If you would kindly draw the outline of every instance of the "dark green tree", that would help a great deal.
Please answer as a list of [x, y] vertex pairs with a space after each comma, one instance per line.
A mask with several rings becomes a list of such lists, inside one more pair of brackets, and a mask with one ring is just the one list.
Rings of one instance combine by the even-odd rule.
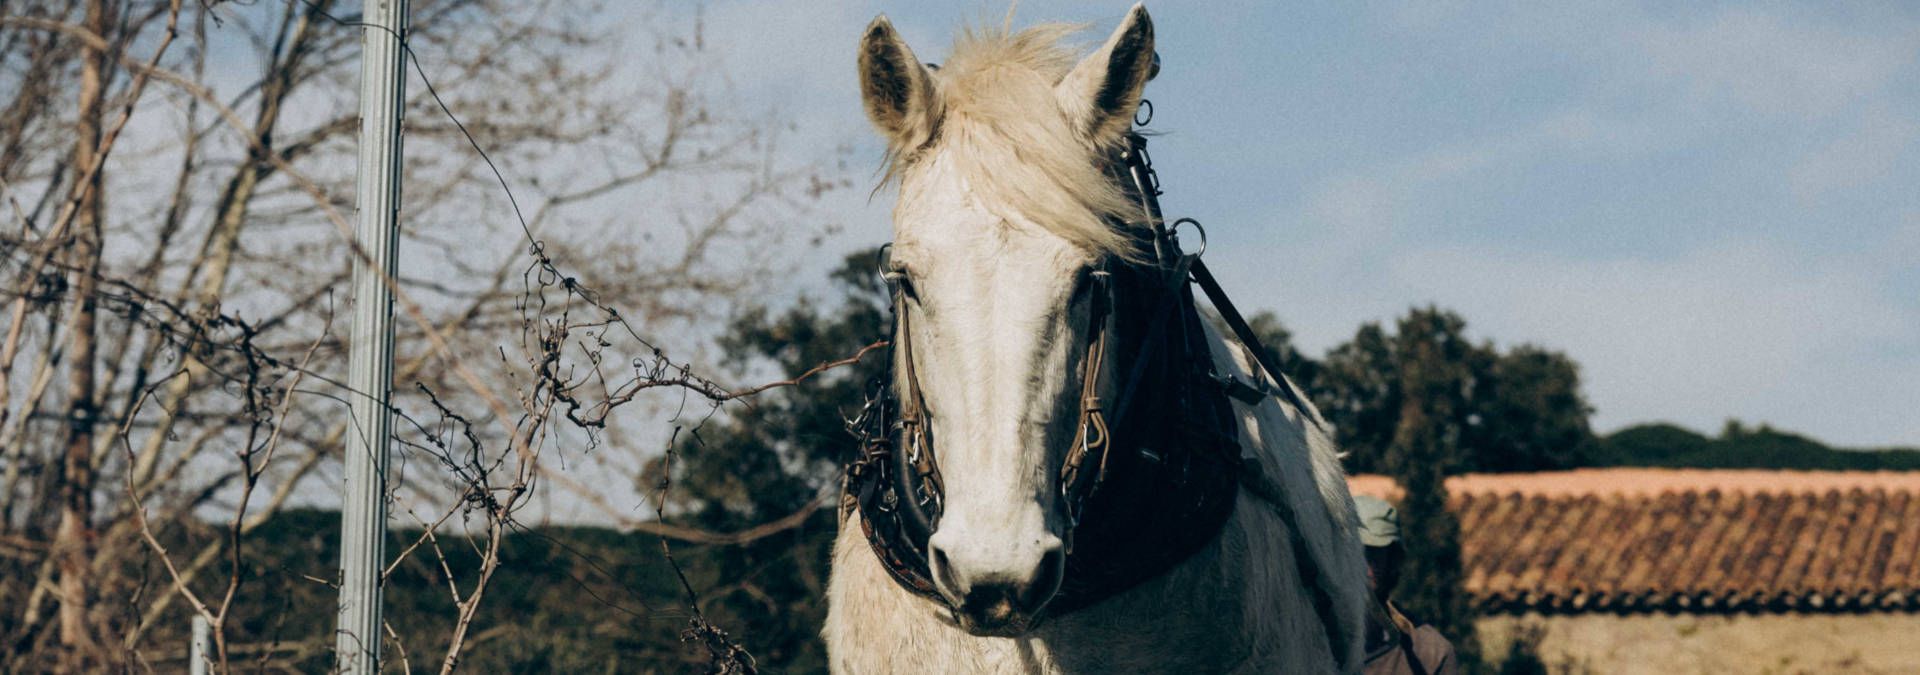
[[[855, 446], [843, 423], [860, 406], [867, 381], [885, 371], [887, 351], [877, 348], [857, 363], [814, 373], [795, 386], [770, 390], [727, 409], [724, 415], [680, 434], [673, 457], [670, 510], [680, 521], [716, 531], [735, 531], [787, 518], [817, 508], [802, 526], [706, 552], [714, 563], [702, 606], [711, 618], [750, 648], [766, 672], [824, 672], [824, 647], [818, 634], [825, 615], [825, 578], [833, 534], [840, 463]], [[760, 308], [743, 311], [720, 341], [729, 366], [751, 381], [796, 378], [824, 364], [846, 359], [888, 334], [890, 312], [884, 286], [874, 275], [876, 250], [850, 254], [832, 275], [835, 299], [826, 303], [804, 300], [781, 312]], [[641, 478], [649, 490], [658, 483], [664, 460]]]
[[[1450, 433], [1449, 444], [1461, 448], [1459, 457], [1449, 458], [1449, 469], [1466, 470], [1473, 468], [1472, 446], [1486, 417], [1479, 410], [1493, 399], [1490, 386], [1498, 356], [1490, 344], [1472, 344], [1465, 335], [1465, 320], [1455, 313], [1430, 307], [1414, 309], [1397, 321], [1396, 332], [1389, 333], [1376, 323], [1363, 324], [1352, 340], [1330, 351], [1314, 390], [1314, 398], [1332, 424], [1340, 447], [1350, 455], [1348, 470], [1359, 473], [1393, 472], [1388, 456], [1402, 429], [1410, 383], [1433, 387], [1440, 384], [1408, 379], [1424, 355], [1445, 355], [1450, 366], [1444, 405], [1427, 414]], [[1427, 391], [1430, 398], [1443, 392]]]
[[1631, 466], [1676, 466], [1686, 458], [1700, 455], [1701, 451], [1712, 444], [1712, 439], [1697, 432], [1669, 423], [1650, 423], [1636, 425], [1616, 431], [1602, 439], [1597, 457], [1604, 465]]
[[1293, 343], [1292, 334], [1274, 313], [1269, 311], [1259, 311], [1248, 318], [1248, 325], [1259, 340], [1267, 358], [1279, 368], [1280, 372], [1302, 390], [1313, 391], [1323, 366], [1321, 362], [1299, 351]]
[[1412, 350], [1429, 340], [1446, 352], [1457, 354], [1463, 372], [1457, 383], [1457, 405], [1449, 406], [1447, 423], [1456, 428], [1463, 451], [1460, 472], [1497, 472], [1555, 470], [1591, 465], [1596, 445], [1588, 420], [1592, 410], [1581, 393], [1578, 366], [1564, 354], [1525, 344], [1502, 354], [1491, 342], [1472, 343], [1465, 335], [1465, 320], [1453, 312], [1430, 307], [1411, 310], [1390, 334], [1375, 322], [1362, 325], [1353, 339], [1331, 350], [1307, 390], [1333, 426], [1341, 448], [1349, 454], [1348, 471], [1364, 473], [1386, 472], [1384, 457], [1398, 427], [1403, 400], [1403, 372]]
[[1348, 471], [1356, 473], [1378, 473], [1384, 471], [1383, 460], [1397, 424], [1402, 387], [1399, 354], [1389, 335], [1376, 323], [1369, 322], [1360, 327], [1352, 340], [1330, 351], [1310, 394], [1324, 416], [1332, 423], [1338, 444], [1348, 455]]
[[1588, 423], [1592, 410], [1580, 390], [1579, 366], [1564, 354], [1532, 345], [1521, 345], [1497, 356], [1479, 383], [1472, 402], [1466, 442], [1469, 448], [1469, 470], [1482, 472], [1563, 470], [1592, 464], [1598, 446]]
[[[807, 504], [837, 479], [838, 464], [854, 444], [844, 428], [844, 416], [860, 403], [867, 380], [885, 370], [885, 350], [875, 350], [855, 365], [821, 371], [795, 386], [769, 390], [728, 408], [725, 416], [682, 435], [674, 485], [675, 507], [685, 509], [709, 527], [757, 523], [785, 515]], [[826, 364], [845, 359], [888, 334], [889, 309], [885, 289], [874, 273], [874, 250], [851, 253], [831, 275], [834, 300], [824, 303], [804, 298], [781, 313], [757, 306], [741, 312], [718, 341], [726, 365], [748, 381], [794, 378]]]
[[1471, 671], [1480, 662], [1471, 609], [1464, 591], [1458, 521], [1447, 507], [1446, 477], [1463, 467], [1466, 457], [1462, 442], [1467, 433], [1463, 414], [1475, 399], [1477, 379], [1487, 366], [1486, 349], [1469, 343], [1463, 336], [1464, 321], [1452, 313], [1430, 308], [1414, 310], [1400, 320], [1390, 348], [1397, 356], [1399, 392], [1397, 414], [1392, 439], [1382, 457], [1382, 468], [1404, 488], [1400, 507], [1402, 535], [1407, 551], [1402, 580], [1395, 592], [1396, 602], [1419, 620], [1431, 624], [1454, 643], [1462, 664]]
[[1632, 426], [1613, 432], [1599, 442], [1598, 461], [1605, 465], [1632, 466], [1814, 470], [1907, 471], [1920, 470], [1920, 448], [1852, 448], [1832, 447], [1802, 435], [1775, 429], [1764, 423], [1754, 428], [1730, 419], [1716, 439], [1669, 423], [1651, 423]]

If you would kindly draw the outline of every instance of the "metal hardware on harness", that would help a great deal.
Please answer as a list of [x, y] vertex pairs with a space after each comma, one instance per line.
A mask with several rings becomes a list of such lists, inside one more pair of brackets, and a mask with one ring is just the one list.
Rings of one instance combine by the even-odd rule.
[[1165, 262], [1165, 249], [1171, 248], [1178, 253], [1177, 231], [1182, 224], [1191, 224], [1201, 234], [1201, 248], [1194, 255], [1190, 273], [1193, 281], [1198, 284], [1235, 336], [1250, 352], [1263, 371], [1274, 383], [1281, 398], [1300, 411], [1318, 429], [1322, 425], [1317, 416], [1305, 413], [1308, 409], [1304, 398], [1282, 374], [1277, 364], [1272, 363], [1261, 341], [1237, 310], [1199, 256], [1205, 253], [1207, 236], [1204, 226], [1193, 218], [1182, 218], [1175, 221], [1170, 228], [1162, 226], [1162, 213], [1157, 197], [1162, 193], [1159, 179], [1146, 148], [1148, 140], [1137, 131], [1129, 134], [1128, 149], [1122, 154], [1143, 209], [1154, 227], [1156, 259]]
[[[1270, 375], [1276, 373], [1199, 258], [1206, 248], [1206, 232], [1198, 222], [1187, 218], [1166, 226], [1157, 199], [1161, 189], [1142, 135], [1133, 132], [1113, 169], [1116, 181], [1132, 184], [1154, 258], [1138, 263], [1109, 260], [1091, 275], [1095, 288], [1081, 373], [1078, 425], [1057, 477], [1059, 497], [1071, 525], [1065, 537], [1069, 549], [1060, 591], [1044, 611], [1057, 615], [1090, 605], [1171, 569], [1217, 538], [1234, 507], [1244, 479], [1237, 423], [1230, 399], [1248, 397], [1215, 372], [1191, 286], [1197, 283]], [[944, 507], [937, 452], [917, 377], [903, 273], [890, 267], [890, 248], [883, 247], [878, 270], [891, 290], [896, 374], [871, 382], [861, 412], [847, 425], [860, 442], [860, 454], [845, 467], [843, 519], [857, 510], [868, 545], [899, 586], [935, 602], [943, 602], [930, 576], [927, 543]], [[1296, 555], [1303, 581], [1311, 587], [1323, 620], [1331, 619], [1328, 591], [1313, 582], [1319, 571], [1308, 555]], [[1175, 231], [1190, 223], [1201, 235], [1199, 251], [1183, 254]], [[1276, 504], [1297, 550], [1304, 551], [1295, 514], [1283, 504]], [[1118, 313], [1114, 297], [1124, 291], [1142, 299], [1131, 314]], [[1329, 641], [1342, 654], [1347, 637], [1328, 621]], [[1117, 346], [1116, 358], [1130, 366], [1120, 381], [1107, 356]], [[1265, 386], [1257, 380], [1239, 387], [1264, 397]], [[1112, 402], [1102, 400], [1103, 378], [1118, 394]]]
[[1274, 384], [1280, 396], [1290, 405], [1301, 412], [1303, 417], [1317, 428], [1321, 428], [1321, 423], [1317, 415], [1309, 414], [1305, 399], [1283, 375], [1257, 336], [1228, 298], [1218, 282], [1204, 264], [1197, 261], [1192, 269], [1193, 277], [1237, 339], [1246, 347], [1263, 372]]
[[[1079, 420], [1056, 475], [1058, 500], [1069, 526], [1063, 534], [1068, 554], [1061, 590], [1045, 611], [1056, 615], [1087, 606], [1164, 572], [1211, 542], [1232, 511], [1239, 479], [1237, 434], [1227, 397], [1208, 383], [1212, 360], [1203, 342], [1188, 270], [1197, 259], [1181, 253], [1170, 232], [1157, 223], [1142, 239], [1150, 239], [1167, 264], [1107, 259], [1091, 273], [1086, 348], [1080, 364]], [[891, 290], [896, 370], [893, 379], [877, 383], [854, 427], [863, 450], [842, 479], [850, 496], [842, 501], [847, 513], [860, 512], [859, 523], [877, 559], [901, 587], [935, 602], [944, 602], [930, 577], [928, 541], [942, 511], [937, 440], [929, 433], [932, 415], [921, 398], [911, 326], [917, 312], [906, 296], [902, 276], [883, 256], [877, 263]], [[1117, 296], [1138, 297], [1125, 317], [1114, 315]], [[1110, 400], [1103, 391], [1121, 392]]]
[[1273, 394], [1262, 382], [1249, 383], [1236, 376], [1228, 374], [1218, 375], [1217, 381], [1228, 395], [1244, 403], [1251, 405], [1256, 404]]
[[879, 248], [876, 258], [876, 272], [883, 282], [889, 289], [893, 289], [904, 276], [902, 272], [891, 268], [891, 251], [894, 243], [889, 242], [884, 244]]
[[1184, 217], [1174, 221], [1170, 227], [1170, 235], [1177, 239], [1178, 231], [1182, 225], [1190, 225], [1199, 233], [1200, 241], [1200, 248], [1190, 255], [1197, 258], [1204, 255], [1207, 249], [1207, 232], [1200, 222], [1192, 218]]
[[[1322, 428], [1318, 416], [1310, 413], [1303, 399], [1267, 355], [1267, 351], [1202, 261], [1195, 257], [1189, 258], [1191, 279], [1199, 285], [1223, 320], [1260, 366], [1262, 371], [1278, 386], [1285, 400], [1316, 428]], [[1311, 556], [1301, 553], [1308, 550], [1299, 526], [1299, 517], [1285, 500], [1269, 500], [1288, 533], [1289, 544], [1295, 549], [1296, 568], [1303, 584], [1310, 589], [1315, 610], [1321, 620], [1333, 654], [1342, 654], [1356, 637], [1343, 631], [1336, 617], [1331, 593], [1319, 580], [1323, 572]], [[1157, 238], [1172, 239], [1167, 231], [1159, 226], [1161, 213], [1157, 198], [1161, 194], [1159, 181], [1146, 152], [1146, 139], [1136, 132], [1129, 135], [1129, 151], [1124, 155], [1144, 210], [1151, 218]], [[1164, 254], [1156, 240], [1156, 256]]]
[[[1195, 256], [1189, 271], [1223, 321], [1260, 365], [1260, 370], [1278, 386], [1286, 402], [1315, 428], [1325, 431], [1317, 414], [1311, 414], [1304, 398], [1283, 375], [1255, 333], [1213, 276], [1213, 272]], [[1300, 579], [1313, 595], [1313, 613], [1318, 615], [1333, 654], [1342, 654], [1359, 638], [1342, 630], [1334, 609], [1331, 591], [1318, 579], [1323, 575], [1300, 529], [1300, 516], [1282, 499], [1269, 499], [1286, 528], [1286, 540], [1300, 569]], [[1160, 176], [1155, 175], [1151, 157], [1146, 156], [1146, 139], [1137, 132], [1130, 132], [1127, 160], [1142, 206], [1154, 224], [1154, 233], [1165, 235], [1160, 225]], [[1153, 252], [1160, 256], [1160, 246], [1157, 241]], [[1260, 471], [1260, 464], [1254, 464], [1254, 472]], [[1202, 240], [1207, 237], [1202, 227]]]

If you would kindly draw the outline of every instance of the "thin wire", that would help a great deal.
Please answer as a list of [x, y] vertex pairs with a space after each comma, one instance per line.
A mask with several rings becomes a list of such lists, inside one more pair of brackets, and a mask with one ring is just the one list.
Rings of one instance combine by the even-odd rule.
[[464, 138], [486, 164], [502, 188], [529, 244], [538, 245], [526, 218], [502, 171], [439, 94], [423, 67], [417, 54], [412, 48], [406, 34], [382, 25], [361, 21], [344, 19], [331, 14], [313, 0], [297, 0], [309, 8], [310, 12], [342, 26], [372, 28], [386, 33], [396, 39], [431, 97], [447, 119], [453, 123]]
[[[362, 21], [344, 19], [328, 12], [312, 0], [297, 0], [313, 14], [345, 27], [370, 27], [388, 34], [396, 39], [424, 85], [428, 94], [446, 118], [452, 122], [473, 150], [488, 167], [505, 194], [538, 265], [560, 279], [559, 272], [532, 231], [521, 207], [508, 182], [500, 168], [440, 95], [425, 70], [416, 51], [412, 49], [406, 34], [387, 27]], [[660, 542], [669, 564], [679, 577], [688, 597], [688, 607], [696, 622], [696, 628], [716, 633], [720, 641], [731, 650], [737, 650], [752, 663], [752, 656], [733, 642], [703, 617], [698, 604], [698, 598], [686, 581], [685, 573], [674, 559], [666, 537], [662, 535]], [[620, 324], [628, 334], [654, 351], [657, 358], [662, 356], [660, 350], [640, 335], [624, 318], [588, 295], [589, 291], [566, 278], [565, 289], [609, 313], [611, 320]], [[537, 533], [509, 517], [503, 522], [508, 529], [535, 534], [561, 547], [578, 559], [584, 560], [597, 571], [608, 573], [583, 553], [543, 533]], [[617, 584], [642, 605], [643, 610], [657, 615], [664, 613], [647, 603], [637, 590], [625, 582], [616, 580]], [[631, 610], [587, 589], [595, 600], [608, 607], [637, 618], [645, 618]], [[707, 394], [716, 404], [695, 428], [696, 430], [716, 413], [720, 398]], [[683, 374], [690, 378], [698, 378], [702, 384], [710, 384], [682, 367]], [[664, 522], [664, 491], [659, 507]], [[586, 589], [584, 583], [575, 577], [575, 583]], [[722, 389], [728, 400], [736, 397]], [[721, 657], [718, 652], [713, 652], [716, 659]], [[447, 411], [442, 407], [443, 417]], [[556, 386], [555, 394], [561, 390]], [[668, 452], [671, 459], [671, 446]]]

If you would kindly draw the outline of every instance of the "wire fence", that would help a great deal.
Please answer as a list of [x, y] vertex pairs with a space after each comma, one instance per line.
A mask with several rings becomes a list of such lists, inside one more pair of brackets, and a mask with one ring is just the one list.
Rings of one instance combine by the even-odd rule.
[[[222, 30], [222, 3], [172, 4], [40, 3], [7, 8], [0, 59], [22, 86], [5, 141], [29, 156], [32, 131], [64, 122], [44, 110], [67, 77], [81, 83], [80, 131], [62, 147], [39, 148], [49, 162], [1, 176], [15, 226], [5, 240], [9, 321], [0, 360], [0, 437], [7, 448], [0, 554], [8, 581], [0, 602], [23, 608], [0, 623], [11, 646], [4, 670], [146, 668], [177, 658], [153, 638], [183, 610], [207, 624], [206, 658], [214, 671], [290, 668], [313, 659], [312, 641], [285, 642], [275, 625], [243, 625], [240, 606], [263, 587], [249, 540], [317, 481], [350, 431], [336, 413], [354, 393], [330, 374], [343, 342], [333, 330], [332, 277], [282, 292], [298, 310], [247, 319], [201, 268], [169, 271], [159, 252], [145, 265], [106, 264], [116, 244], [131, 240], [166, 250], [203, 192], [184, 176], [213, 163], [195, 145], [238, 142], [241, 160], [211, 216], [199, 262], [244, 254], [248, 209], [229, 210], [233, 191], [271, 180], [278, 189], [252, 205], [293, 209], [291, 219], [326, 223], [357, 257], [333, 179], [313, 174], [292, 140], [276, 136], [268, 112], [304, 70], [344, 62], [361, 22], [321, 0], [288, 0], [266, 50], [272, 70], [244, 106], [205, 83], [211, 32]], [[622, 597], [593, 594], [596, 601], [635, 618], [682, 617], [681, 639], [710, 673], [756, 673], [755, 656], [702, 611], [700, 594], [675, 555], [674, 541], [726, 542], [798, 525], [805, 513], [741, 533], [708, 532], [673, 522], [669, 508], [678, 443], [720, 413], [723, 406], [860, 361], [874, 346], [787, 380], [737, 388], [679, 358], [620, 307], [634, 290], [602, 291], [540, 235], [539, 213], [529, 218], [506, 170], [436, 85], [434, 72], [409, 36], [401, 36], [406, 56], [429, 101], [505, 200], [522, 241], [515, 288], [474, 301], [499, 313], [446, 311], [404, 278], [388, 278], [412, 351], [396, 377], [395, 473], [387, 483], [391, 513], [411, 516], [418, 528], [388, 561], [383, 579], [424, 562], [448, 593], [447, 617], [437, 664], [412, 664], [406, 629], [389, 621], [382, 636], [400, 669], [456, 670], [477, 641], [476, 618], [510, 562], [502, 552], [510, 535], [546, 535], [521, 517], [539, 496], [557, 488], [580, 499], [605, 499], [563, 465], [602, 446], [630, 408], [665, 403], [675, 410], [659, 422], [665, 467], [646, 491], [650, 516], [621, 523], [657, 535], [660, 557], [680, 586], [677, 607], [652, 606], [643, 592], [606, 573]], [[166, 195], [183, 207], [150, 209], [155, 219], [121, 232], [103, 228], [103, 174], [129, 120], [155, 103], [147, 87], [163, 83], [173, 107], [207, 123], [185, 138], [183, 178]], [[513, 10], [485, 2], [426, 3], [423, 26]], [[335, 587], [318, 562], [304, 571], [283, 568], [272, 573], [310, 586]], [[584, 567], [598, 568], [592, 555], [546, 538]], [[463, 75], [486, 69], [485, 58], [459, 62]], [[474, 342], [492, 343], [491, 359], [475, 358]], [[281, 611], [315, 613], [287, 596]], [[39, 185], [34, 205], [20, 201]]]

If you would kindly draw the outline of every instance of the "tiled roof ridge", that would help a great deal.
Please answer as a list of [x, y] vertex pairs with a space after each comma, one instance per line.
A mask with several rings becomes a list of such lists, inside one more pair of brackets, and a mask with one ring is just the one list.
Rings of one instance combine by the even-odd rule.
[[[1690, 494], [1797, 495], [1878, 491], [1920, 493], [1920, 471], [1825, 471], [1742, 469], [1681, 469], [1636, 467], [1587, 469], [1547, 472], [1467, 474], [1450, 477], [1446, 484], [1451, 495], [1499, 497], [1510, 496], [1560, 498], [1588, 496], [1605, 497], [1655, 497], [1671, 494]], [[1349, 478], [1354, 493], [1397, 498], [1400, 488], [1387, 476], [1360, 473]]]
[[[1634, 468], [1523, 474], [1479, 474], [1450, 478], [1450, 508], [1460, 520], [1463, 588], [1480, 610], [1492, 612], [1800, 612], [1875, 611], [1920, 612], [1920, 472], [1715, 470]], [[1353, 492], [1395, 498], [1400, 489], [1386, 476], [1353, 476]]]

